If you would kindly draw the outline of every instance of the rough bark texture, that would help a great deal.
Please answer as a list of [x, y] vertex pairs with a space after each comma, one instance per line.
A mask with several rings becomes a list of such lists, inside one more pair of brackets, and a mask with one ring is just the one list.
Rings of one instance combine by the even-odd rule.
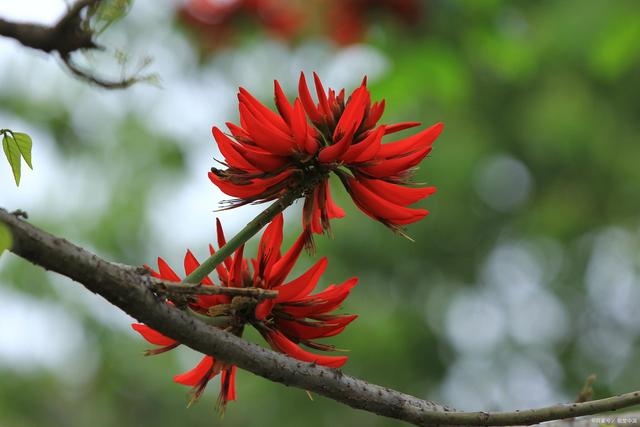
[[514, 425], [533, 424], [550, 420], [593, 414], [627, 407], [640, 403], [640, 391], [601, 400], [506, 413], [470, 412], [458, 412], [451, 408], [357, 379], [336, 370], [301, 362], [244, 340], [209, 325], [161, 301], [150, 289], [152, 277], [141, 273], [139, 268], [109, 262], [65, 240], [41, 230], [0, 208], [0, 222], [7, 224], [13, 236], [12, 252], [43, 268], [57, 272], [78, 282], [135, 318], [166, 335], [198, 351], [207, 354], [273, 381], [311, 391], [355, 408], [422, 426], [437, 425]]

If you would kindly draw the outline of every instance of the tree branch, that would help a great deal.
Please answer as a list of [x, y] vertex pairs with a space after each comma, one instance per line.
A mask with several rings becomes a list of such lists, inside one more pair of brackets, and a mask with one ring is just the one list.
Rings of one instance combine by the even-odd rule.
[[49, 53], [56, 51], [63, 55], [77, 50], [99, 48], [93, 40], [93, 33], [82, 26], [81, 10], [97, 3], [101, 0], [78, 0], [54, 26], [46, 26], [38, 24], [10, 22], [0, 18], [0, 35], [16, 39], [25, 46]]
[[99, 77], [80, 67], [71, 59], [70, 54], [61, 54], [62, 61], [70, 72], [81, 80], [107, 89], [125, 89], [140, 81], [148, 78], [149, 76], [140, 77], [136, 75], [129, 77], [125, 77], [120, 80], [112, 81]]
[[279, 292], [271, 290], [258, 288], [236, 288], [216, 286], [210, 286], [188, 283], [182, 283], [170, 282], [154, 278], [150, 278], [149, 286], [155, 293], [160, 294], [179, 295], [183, 296], [188, 295], [222, 295], [250, 297], [254, 298], [258, 301], [275, 298]]
[[564, 404], [537, 409], [512, 412], [459, 412], [440, 404], [424, 400], [343, 374], [341, 370], [331, 369], [296, 360], [244, 340], [204, 323], [182, 311], [160, 301], [149, 288], [151, 276], [140, 273], [138, 268], [111, 263], [65, 240], [41, 230], [0, 208], [0, 222], [6, 223], [13, 236], [12, 252], [46, 269], [60, 273], [82, 284], [91, 291], [100, 295], [135, 318], [164, 334], [200, 352], [207, 354], [273, 381], [311, 391], [358, 409], [401, 420], [420, 426], [443, 425], [479, 425], [489, 426], [534, 424], [540, 422], [593, 414], [624, 408], [640, 403], [640, 391], [582, 403]]
[[140, 76], [136, 75], [112, 81], [97, 76], [77, 66], [71, 59], [71, 53], [86, 49], [104, 49], [94, 41], [94, 32], [88, 24], [90, 18], [81, 16], [83, 11], [98, 5], [101, 0], [77, 0], [69, 9], [65, 15], [61, 17], [57, 23], [52, 26], [30, 23], [16, 23], [0, 18], [0, 36], [13, 38], [25, 46], [48, 53], [57, 52], [68, 70], [77, 77], [89, 83], [108, 89], [121, 89], [126, 88], [141, 80], [146, 80], [150, 76]]

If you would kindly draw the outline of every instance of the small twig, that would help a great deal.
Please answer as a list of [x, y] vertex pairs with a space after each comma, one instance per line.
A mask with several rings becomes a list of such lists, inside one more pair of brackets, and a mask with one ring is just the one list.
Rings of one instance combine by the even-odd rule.
[[71, 58], [71, 53], [91, 49], [104, 50], [104, 48], [96, 43], [94, 39], [96, 34], [89, 24], [91, 17], [89, 13], [82, 16], [82, 12], [92, 7], [97, 7], [101, 0], [78, 0], [72, 5], [64, 16], [53, 26], [47, 26], [39, 24], [10, 22], [0, 18], [0, 36], [10, 37], [18, 41], [25, 46], [49, 53], [58, 53], [64, 64], [73, 75], [86, 82], [107, 89], [125, 89], [140, 81], [149, 81], [155, 76], [136, 74], [130, 77], [124, 77], [119, 80], [108, 80], [97, 76], [88, 71], [83, 69], [73, 62]]
[[154, 292], [162, 294], [185, 295], [224, 295], [249, 297], [254, 298], [259, 301], [267, 299], [272, 299], [277, 297], [278, 291], [256, 288], [235, 288], [194, 284], [170, 282], [153, 278], [150, 282], [149, 286]]
[[81, 11], [100, 0], [80, 0], [74, 4], [60, 20], [53, 26], [29, 23], [19, 23], [8, 21], [0, 18], [0, 35], [13, 38], [28, 47], [49, 53], [58, 52], [62, 55], [78, 50], [96, 48], [97, 46], [93, 39], [93, 32], [82, 27]]
[[125, 89], [142, 80], [146, 79], [149, 76], [140, 77], [138, 76], [126, 77], [120, 80], [114, 81], [107, 80], [96, 76], [87, 71], [82, 69], [72, 61], [69, 54], [61, 55], [61, 59], [69, 71], [78, 78], [86, 82], [108, 89]]

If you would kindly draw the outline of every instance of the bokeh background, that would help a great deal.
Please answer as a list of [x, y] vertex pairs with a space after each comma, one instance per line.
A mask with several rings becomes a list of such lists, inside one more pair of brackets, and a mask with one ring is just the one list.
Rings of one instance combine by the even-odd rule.
[[[640, 388], [640, 42], [640, 3], [573, 0], [536, 2], [437, 0], [410, 2], [352, 0], [346, 13], [330, 0], [298, 2], [291, 20], [307, 14], [301, 29], [248, 14], [213, 30], [186, 18], [179, 2], [135, 0], [127, 17], [111, 26], [99, 39], [108, 51], [79, 57], [80, 62], [106, 77], [134, 71], [150, 57], [149, 71], [161, 77], [161, 87], [142, 83], [124, 91], [106, 91], [75, 80], [50, 56], [23, 48], [12, 40], [0, 39], [0, 126], [31, 134], [35, 171], [24, 171], [20, 188], [15, 188], [8, 164], [0, 162], [0, 207], [27, 210], [32, 222], [115, 261], [139, 265], [164, 257], [178, 269], [187, 246], [204, 258], [218, 215], [232, 234], [263, 207], [247, 207], [224, 213], [213, 212], [224, 197], [206, 178], [217, 152], [209, 128], [237, 119], [235, 91], [240, 84], [272, 106], [272, 79], [279, 79], [292, 99], [299, 72], [316, 70], [330, 87], [353, 89], [367, 74], [374, 99], [387, 99], [386, 121], [444, 122], [447, 126], [416, 178], [438, 187], [438, 194], [421, 203], [432, 214], [408, 229], [414, 244], [361, 215], [337, 185], [334, 194], [349, 216], [334, 222], [335, 239], [319, 238], [318, 251], [331, 259], [322, 286], [356, 275], [362, 280], [342, 309], [361, 317], [331, 342], [351, 350], [346, 373], [465, 410], [506, 410], [574, 400], [588, 374], [597, 373], [596, 398]], [[171, 376], [190, 369], [200, 357], [188, 348], [145, 359], [141, 353], [149, 346], [130, 329], [131, 318], [71, 281], [34, 267], [7, 252], [0, 259], [0, 426], [260, 426], [401, 425], [317, 396], [311, 402], [305, 393], [240, 371], [237, 378], [238, 401], [230, 404], [223, 421], [214, 410], [218, 384], [213, 381], [199, 403], [186, 409], [188, 388], [171, 382]], [[51, 23], [66, 10], [62, 0], [0, 1], [0, 17]], [[301, 230], [297, 205], [288, 211], [288, 242]], [[314, 260], [305, 255], [300, 270]]]

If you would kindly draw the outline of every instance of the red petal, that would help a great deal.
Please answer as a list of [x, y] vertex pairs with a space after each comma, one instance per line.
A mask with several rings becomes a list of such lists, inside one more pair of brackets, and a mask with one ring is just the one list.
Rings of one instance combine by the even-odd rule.
[[155, 271], [152, 267], [147, 264], [143, 264], [144, 268], [147, 269], [152, 276], [153, 277], [160, 279], [162, 279], [161, 274]]
[[268, 316], [275, 305], [275, 302], [272, 300], [264, 300], [257, 304], [255, 311], [254, 316], [258, 321], [264, 320]]
[[325, 180], [324, 184], [326, 187], [326, 207], [329, 218], [341, 218], [345, 216], [345, 211], [336, 204], [333, 200], [330, 191], [330, 186], [328, 180]]
[[234, 401], [237, 399], [236, 394], [235, 382], [236, 370], [236, 366], [232, 365], [231, 367], [226, 369], [222, 370], [220, 379], [221, 387], [220, 395], [224, 403], [230, 401]]
[[287, 320], [280, 318], [276, 320], [277, 328], [289, 336], [301, 340], [325, 338], [337, 335], [345, 329], [347, 325], [357, 318], [357, 315], [344, 316], [336, 317], [330, 321], [310, 322], [303, 322]]
[[[221, 248], [226, 245], [226, 240], [223, 228], [222, 227], [221, 221], [217, 217], [216, 219], [216, 227], [218, 247]], [[232, 260], [231, 255], [224, 260], [224, 263], [228, 272], [231, 268], [232, 264]]]
[[408, 206], [436, 192], [436, 187], [412, 188], [387, 182], [382, 180], [358, 178], [358, 183], [359, 182], [373, 192], [392, 203], [402, 206]]
[[319, 102], [320, 107], [325, 117], [327, 123], [333, 123], [333, 115], [328, 102], [327, 96], [319, 77], [315, 72], [313, 72], [314, 82]]
[[381, 146], [381, 142], [384, 132], [384, 126], [380, 126], [369, 133], [363, 140], [356, 144], [351, 145], [344, 156], [342, 156], [342, 161], [345, 163], [358, 163], [370, 161], [378, 154]]
[[246, 199], [258, 196], [268, 188], [262, 180], [255, 179], [248, 183], [241, 185], [232, 183], [218, 176], [212, 172], [208, 172], [208, 176], [212, 183], [218, 187], [225, 194], [241, 199]]
[[251, 137], [249, 133], [248, 133], [242, 128], [232, 123], [226, 121], [226, 125], [233, 136], [239, 141], [251, 141]]
[[314, 362], [321, 365], [334, 368], [338, 368], [344, 365], [348, 358], [345, 356], [332, 356], [318, 355], [304, 350], [284, 336], [283, 334], [277, 331], [271, 331], [267, 333], [267, 339], [269, 343], [273, 348], [299, 360], [307, 362]]
[[245, 103], [240, 103], [240, 114], [242, 121], [246, 124], [242, 126], [250, 133], [253, 142], [261, 148], [271, 153], [285, 156], [293, 153], [294, 143], [290, 136], [283, 133], [273, 126], [270, 126], [254, 116]]
[[292, 115], [291, 126], [292, 133], [295, 141], [300, 150], [305, 150], [307, 142], [308, 136], [308, 125], [307, 121], [302, 104], [299, 99], [295, 99]]
[[318, 123], [322, 122], [323, 117], [317, 109], [315, 104], [310, 94], [305, 77], [301, 72], [298, 86], [299, 92], [299, 97], [306, 112], [309, 117], [314, 123]]
[[[190, 250], [187, 250], [184, 260], [184, 268], [187, 275], [191, 274], [192, 272], [200, 266], [200, 264]], [[209, 277], [205, 277], [201, 282], [202, 284], [209, 285], [213, 285], [213, 283]]]
[[322, 163], [331, 163], [339, 159], [348, 149], [351, 145], [353, 141], [353, 137], [358, 126], [354, 123], [350, 130], [346, 133], [344, 135], [338, 142], [333, 145], [323, 148], [320, 152], [318, 156], [318, 160]]
[[317, 140], [316, 139], [316, 135], [317, 135], [314, 130], [314, 128], [309, 128], [310, 133], [307, 137], [305, 143], [305, 151], [309, 154], [314, 154], [318, 151], [319, 145]]
[[171, 268], [163, 259], [159, 257], [157, 261], [160, 273], [161, 278], [164, 280], [176, 282], [181, 282], [182, 280]]
[[139, 333], [145, 340], [152, 344], [165, 347], [170, 346], [178, 342], [177, 341], [165, 336], [151, 328], [143, 324], [135, 323], [131, 325], [133, 329]]
[[237, 145], [233, 148], [236, 149], [241, 156], [246, 159], [253, 168], [266, 172], [272, 172], [280, 169], [289, 162], [287, 157], [279, 156], [255, 146], [243, 145]]
[[420, 122], [401, 122], [403, 123], [399, 123], [391, 125], [384, 125], [385, 131], [385, 135], [394, 133], [407, 129], [418, 126], [422, 125], [421, 124]]
[[359, 208], [368, 215], [375, 219], [395, 225], [403, 225], [415, 222], [421, 219], [428, 214], [428, 211], [421, 209], [413, 209], [398, 205], [384, 199], [360, 183], [355, 179], [349, 178], [348, 189]]
[[244, 287], [243, 280], [243, 257], [244, 243], [235, 251], [235, 255], [233, 261], [233, 265], [231, 270], [230, 281], [230, 286], [237, 287]]
[[333, 116], [334, 118], [339, 116], [340, 115], [342, 111], [342, 107], [336, 96], [336, 94], [334, 90], [333, 89], [329, 89], [329, 102]]
[[245, 101], [252, 107], [254, 111], [256, 116], [259, 114], [270, 124], [276, 127], [281, 131], [287, 135], [290, 129], [281, 116], [277, 114], [273, 111], [265, 106], [246, 90], [242, 86], [239, 90], [241, 95], [242, 94]]
[[303, 207], [302, 213], [303, 227], [305, 229], [310, 229], [312, 233], [322, 234], [323, 230], [321, 222], [321, 208], [319, 204], [319, 194], [321, 190], [320, 185], [313, 190], [312, 194], [307, 194]]
[[255, 170], [255, 166], [250, 163], [239, 153], [237, 144], [228, 137], [217, 127], [212, 127], [212, 133], [225, 160], [228, 165], [237, 169], [250, 170], [250, 171]]
[[210, 356], [205, 356], [198, 364], [198, 365], [191, 370], [182, 374], [177, 375], [173, 377], [174, 382], [189, 386], [195, 387], [201, 383], [207, 381], [218, 373], [214, 371], [214, 358]]
[[321, 314], [323, 315], [311, 316], [310, 318], [326, 324], [338, 324], [344, 326], [348, 325], [353, 321], [359, 317], [356, 315], [347, 315], [343, 314], [339, 315], [325, 314]]
[[257, 259], [259, 268], [259, 274], [264, 275], [268, 274], [273, 264], [279, 260], [281, 256], [280, 250], [283, 238], [283, 214], [278, 214], [267, 227], [261, 238], [259, 246]]
[[298, 298], [290, 303], [301, 303], [298, 305], [288, 305], [284, 304], [279, 307], [282, 311], [296, 318], [301, 318], [321, 315], [333, 311], [339, 307], [349, 294], [351, 290], [358, 283], [358, 278], [354, 277], [337, 286], [331, 285], [321, 292], [317, 294], [306, 297]]
[[[228, 276], [226, 268], [224, 262], [219, 264], [216, 267], [216, 271], [221, 281], [221, 282], [226, 283], [228, 279]], [[215, 253], [215, 249], [210, 243], [209, 248], [212, 257]]]
[[438, 123], [414, 135], [399, 141], [383, 144], [378, 154], [379, 157], [384, 158], [403, 155], [411, 152], [415, 150], [424, 149], [431, 146], [431, 145], [440, 134], [445, 126], [441, 123]]
[[337, 103], [341, 106], [345, 105], [344, 104], [345, 94], [345, 90], [343, 87], [339, 93], [336, 98]]
[[289, 337], [297, 341], [332, 337], [342, 332], [345, 328], [345, 326], [328, 325], [316, 326], [308, 326], [295, 321], [289, 321], [282, 319], [278, 319], [276, 322], [277, 328]]
[[319, 202], [320, 192], [319, 188], [313, 193], [313, 204], [312, 211], [311, 228], [312, 232], [318, 234], [323, 234], [323, 227], [321, 221], [321, 215], [322, 211]]
[[375, 126], [382, 116], [385, 108], [385, 100], [383, 100], [379, 103], [374, 103], [370, 110], [365, 123], [365, 128], [369, 129]]
[[248, 184], [240, 185], [229, 182], [219, 177], [212, 172], [208, 174], [210, 180], [223, 192], [228, 195], [242, 199], [246, 199], [254, 197], [258, 197], [264, 192], [271, 187], [278, 184], [287, 179], [293, 174], [294, 170], [285, 170], [279, 174], [270, 178], [254, 179]]
[[296, 279], [286, 284], [273, 288], [273, 289], [278, 291], [278, 295], [275, 299], [275, 303], [281, 303], [300, 297], [307, 296], [316, 286], [319, 279], [325, 271], [328, 264], [326, 257], [323, 257], [305, 273]]
[[197, 299], [197, 305], [202, 308], [205, 309], [221, 304], [228, 304], [231, 300], [230, 296], [226, 295], [200, 295]]
[[291, 124], [291, 119], [293, 110], [291, 105], [285, 95], [278, 81], [274, 79], [274, 86], [275, 100], [276, 106], [281, 115], [288, 124]]
[[305, 297], [301, 297], [291, 302], [297, 302], [313, 300], [320, 300], [325, 302], [334, 303], [338, 301], [343, 301], [350, 292], [352, 288], [356, 286], [358, 282], [358, 277], [353, 277], [338, 285], [331, 285], [319, 293]]
[[316, 207], [316, 193], [319, 189], [315, 189], [312, 194], [307, 194], [305, 197], [302, 212], [302, 218], [303, 228], [306, 229], [313, 226], [313, 217]]
[[[418, 165], [431, 150], [431, 146], [427, 147], [404, 156], [387, 159], [382, 159], [377, 165], [362, 167], [360, 170], [370, 176], [383, 178], [399, 176], [401, 174]], [[381, 152], [384, 145], [384, 143], [381, 148]]]
[[305, 234], [303, 231], [294, 244], [281, 259], [276, 262], [272, 269], [269, 277], [265, 278], [265, 280], [269, 289], [279, 285], [284, 281], [296, 262], [304, 246], [305, 238]]
[[335, 139], [347, 132], [353, 127], [358, 129], [364, 117], [365, 110], [368, 105], [369, 95], [366, 87], [360, 85], [352, 94], [336, 126], [333, 137]]

